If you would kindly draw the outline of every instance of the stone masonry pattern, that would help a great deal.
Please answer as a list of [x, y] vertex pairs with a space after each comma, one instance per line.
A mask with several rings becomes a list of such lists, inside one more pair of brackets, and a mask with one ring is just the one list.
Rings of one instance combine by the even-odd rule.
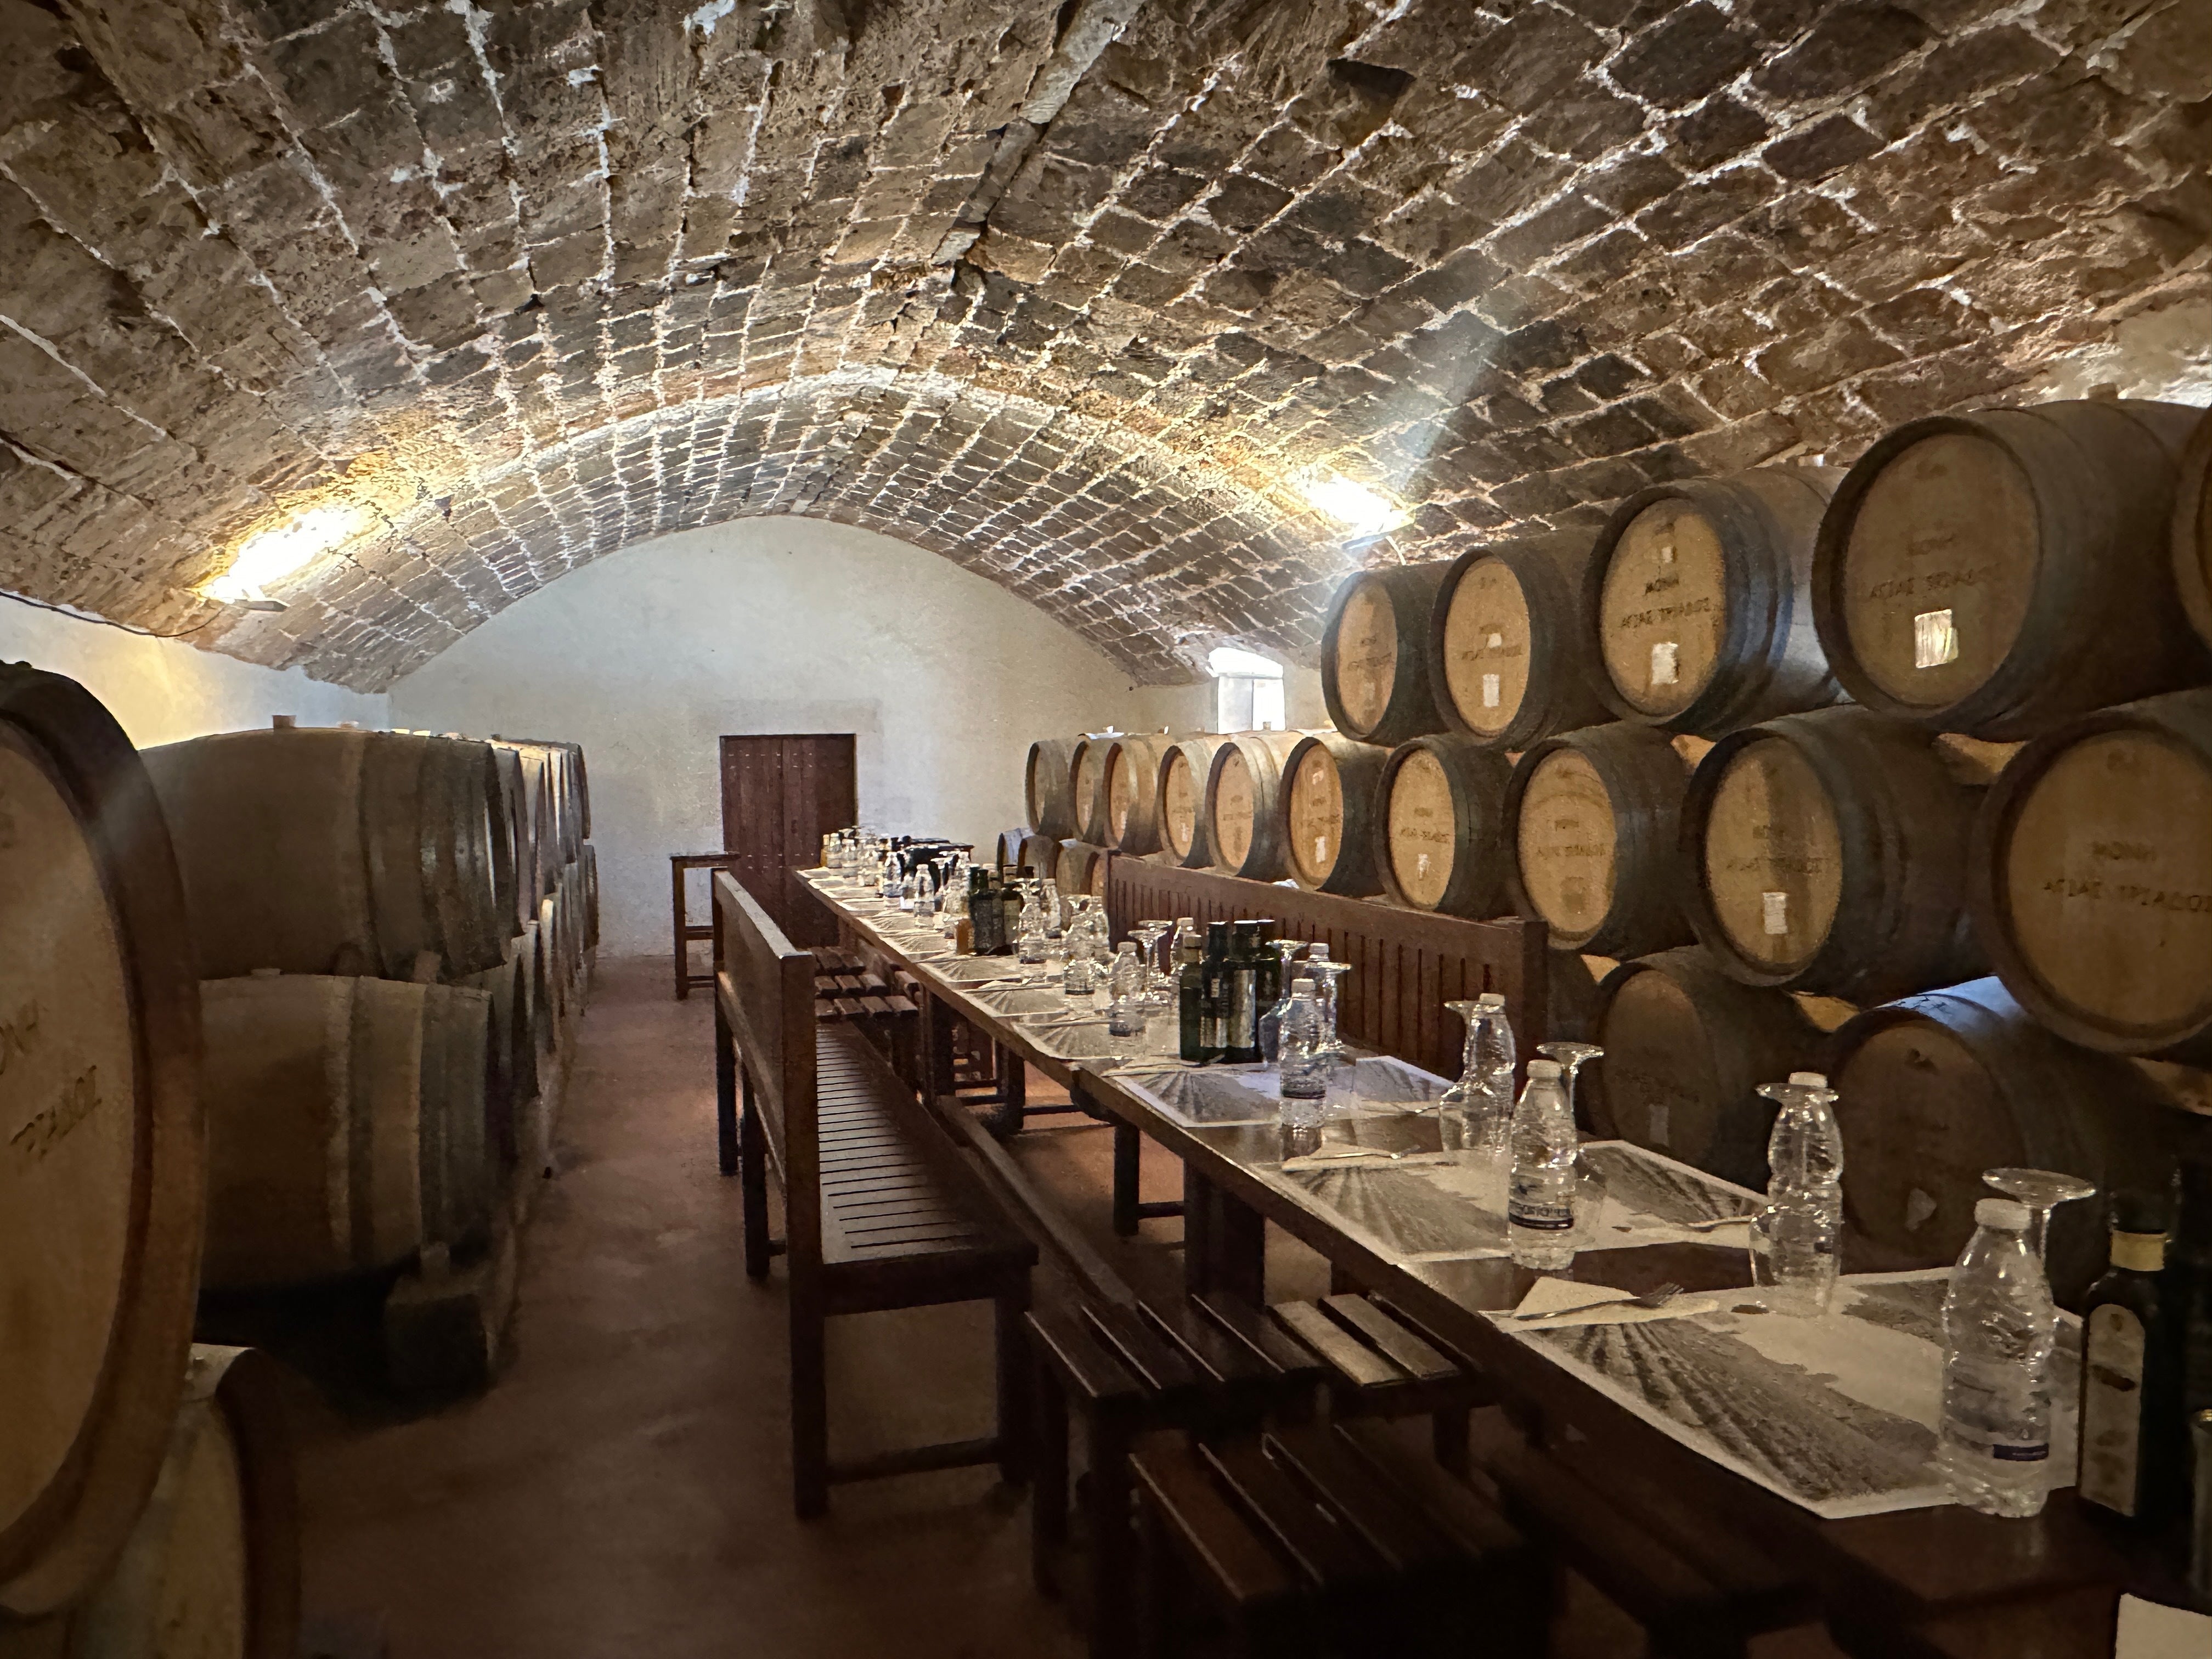
[[[1901, 419], [1998, 399], [2056, 356], [2212, 284], [2212, 0], [0, 0], [0, 588], [367, 690], [385, 686], [542, 582], [641, 538], [751, 514], [801, 513], [866, 526], [953, 559], [1042, 606], [1147, 681], [1185, 680], [1208, 645], [1233, 641], [1310, 659], [1329, 592], [1354, 565], [1441, 558], [1519, 531], [1594, 530], [1610, 502], [1652, 481], [1795, 459], [1844, 461]], [[318, 507], [343, 513], [349, 539], [281, 592], [281, 614], [217, 607], [195, 592], [252, 532]], [[1407, 522], [1363, 539], [1308, 504], [1299, 485], [1334, 473], [1404, 504]]]

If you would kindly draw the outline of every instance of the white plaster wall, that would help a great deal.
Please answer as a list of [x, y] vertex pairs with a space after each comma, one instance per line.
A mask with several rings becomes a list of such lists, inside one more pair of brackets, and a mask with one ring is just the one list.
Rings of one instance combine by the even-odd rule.
[[386, 699], [312, 679], [297, 669], [277, 671], [197, 648], [182, 641], [158, 639], [0, 597], [0, 661], [20, 661], [76, 679], [101, 699], [137, 745], [147, 747], [218, 732], [266, 726], [273, 714], [293, 714], [302, 726], [334, 725], [349, 720], [374, 728], [386, 725]]
[[603, 897], [603, 950], [620, 954], [665, 952], [669, 934], [668, 855], [720, 847], [717, 738], [724, 735], [819, 732], [856, 733], [860, 807], [866, 820], [891, 833], [940, 833], [983, 846], [1023, 818], [1022, 769], [1029, 743], [1041, 736], [1104, 728], [1155, 729], [1177, 720], [1202, 688], [1139, 688], [1102, 653], [1020, 599], [933, 554], [868, 532], [815, 520], [747, 520], [642, 543], [563, 577], [507, 609], [392, 688], [391, 723], [402, 726], [578, 741], [586, 749]]

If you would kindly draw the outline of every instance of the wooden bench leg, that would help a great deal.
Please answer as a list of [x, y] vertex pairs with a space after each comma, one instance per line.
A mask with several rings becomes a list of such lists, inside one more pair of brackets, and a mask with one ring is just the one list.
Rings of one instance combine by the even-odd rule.
[[1134, 1633], [1133, 1579], [1135, 1546], [1131, 1515], [1133, 1490], [1129, 1465], [1130, 1431], [1113, 1413], [1095, 1413], [1091, 1427], [1085, 1509], [1093, 1564], [1090, 1653], [1093, 1659], [1121, 1659], [1130, 1651]]
[[1264, 1260], [1265, 1224], [1261, 1213], [1231, 1195], [1215, 1189], [1212, 1197], [1214, 1213], [1212, 1220], [1213, 1286], [1257, 1307], [1266, 1304]]
[[817, 1518], [828, 1510], [830, 1476], [827, 1412], [826, 1321], [818, 1299], [818, 1289], [803, 1269], [794, 1273], [791, 1288], [790, 1334], [791, 1417], [795, 1511], [800, 1519]]
[[1068, 1535], [1067, 1512], [1070, 1467], [1070, 1427], [1066, 1396], [1049, 1362], [1041, 1352], [1035, 1357], [1033, 1367], [1036, 1406], [1031, 1520], [1032, 1578], [1039, 1593], [1050, 1596], [1058, 1593], [1056, 1565]]
[[753, 1102], [750, 1075], [742, 1073], [744, 1100], [738, 1123], [738, 1151], [745, 1270], [749, 1277], [757, 1280], [768, 1277], [772, 1252], [769, 1225], [766, 1140], [757, 1108]]
[[718, 1148], [720, 1173], [726, 1177], [738, 1173], [739, 1164], [737, 1095], [737, 1073], [739, 1069], [733, 1039], [718, 996], [714, 1016], [714, 1040]]
[[1002, 1480], [1011, 1485], [1021, 1485], [1028, 1479], [1032, 1453], [1032, 1391], [1029, 1384], [1028, 1346], [1024, 1322], [1030, 1296], [1025, 1277], [1020, 1285], [995, 1298], [995, 1323], [998, 1463]]
[[1135, 1652], [1140, 1659], [1166, 1659], [1174, 1650], [1173, 1634], [1180, 1626], [1175, 1604], [1176, 1563], [1159, 1519], [1148, 1503], [1141, 1507], [1138, 1520]]
[[1117, 1121], [1113, 1128], [1112, 1229], [1118, 1237], [1134, 1237], [1139, 1231], [1139, 1177], [1141, 1139], [1139, 1131], [1132, 1125]]

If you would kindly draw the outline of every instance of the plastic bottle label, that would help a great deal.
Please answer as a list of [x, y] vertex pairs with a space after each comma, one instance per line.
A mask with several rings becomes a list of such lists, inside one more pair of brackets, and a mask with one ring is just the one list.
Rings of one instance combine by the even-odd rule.
[[2081, 1436], [2078, 1486], [2081, 1497], [2128, 1516], [2136, 1514], [2146, 1340], [2141, 1321], [2130, 1309], [2109, 1303], [2092, 1310], [2084, 1335], [2084, 1372], [2081, 1408]]
[[1508, 1218], [1510, 1225], [1528, 1230], [1549, 1231], [1570, 1231], [1575, 1225], [1572, 1204], [1547, 1201], [1541, 1198], [1515, 1194], [1509, 1197]]

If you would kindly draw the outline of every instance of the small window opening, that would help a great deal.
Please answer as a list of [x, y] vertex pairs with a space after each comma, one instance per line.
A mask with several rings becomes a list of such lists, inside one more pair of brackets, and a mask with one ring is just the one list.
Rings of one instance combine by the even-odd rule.
[[1209, 666], [1217, 682], [1216, 731], [1222, 732], [1285, 728], [1286, 720], [1283, 665], [1252, 653], [1231, 647], [1220, 647], [1210, 653]]

